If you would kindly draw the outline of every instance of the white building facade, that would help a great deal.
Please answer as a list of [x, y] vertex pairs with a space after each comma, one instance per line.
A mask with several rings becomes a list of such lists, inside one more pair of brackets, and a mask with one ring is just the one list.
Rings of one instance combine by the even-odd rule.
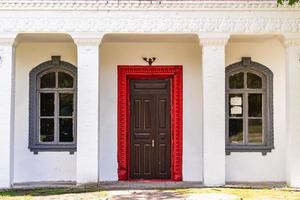
[[292, 7], [285, 5], [277, 7], [276, 2], [270, 1], [118, 1], [34, 1], [0, 1], [0, 188], [8, 188], [14, 185], [32, 182], [70, 182], [78, 184], [97, 183], [101, 181], [145, 180], [176, 181], [197, 181], [206, 186], [219, 186], [228, 183], [255, 182], [285, 182], [292, 187], [300, 187], [300, 9], [298, 5]]

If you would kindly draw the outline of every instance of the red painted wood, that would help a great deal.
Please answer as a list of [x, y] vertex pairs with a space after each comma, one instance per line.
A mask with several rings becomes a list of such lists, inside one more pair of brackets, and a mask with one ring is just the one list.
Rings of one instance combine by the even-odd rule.
[[119, 180], [129, 180], [130, 155], [129, 150], [130, 126], [129, 85], [129, 79], [148, 79], [171, 78], [171, 151], [171, 180], [176, 181], [182, 181], [182, 138], [183, 118], [182, 113], [183, 91], [183, 77], [182, 66], [118, 66], [118, 137], [118, 150], [117, 154], [118, 160], [118, 174]]

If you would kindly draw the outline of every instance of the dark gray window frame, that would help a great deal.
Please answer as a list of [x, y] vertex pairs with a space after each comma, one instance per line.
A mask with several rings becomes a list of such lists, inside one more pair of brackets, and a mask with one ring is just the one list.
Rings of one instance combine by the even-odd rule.
[[[77, 149], [77, 129], [76, 131], [77, 123], [77, 109], [76, 111], [77, 103], [77, 68], [73, 65], [67, 62], [60, 60], [60, 56], [52, 56], [50, 60], [42, 63], [38, 65], [38, 66], [31, 70], [29, 80], [30, 84], [29, 89], [29, 149], [36, 154], [41, 151], [69, 151], [72, 155]], [[74, 82], [74, 139], [74, 143], [57, 143], [59, 144], [42, 143], [39, 141], [38, 120], [39, 120], [38, 113], [39, 110], [38, 105], [38, 86], [40, 75], [48, 71], [59, 71], [66, 72], [74, 77]]]
[[[241, 62], [236, 63], [232, 64], [226, 67], [226, 110], [226, 155], [230, 155], [231, 152], [260, 152], [265, 155], [270, 152], [274, 149], [274, 141], [273, 118], [273, 72], [267, 67], [259, 63], [252, 61], [250, 57], [243, 57]], [[229, 130], [228, 126], [229, 122], [229, 107], [228, 103], [229, 91], [229, 79], [230, 75], [234, 74], [239, 72], [252, 72], [263, 75], [263, 82], [265, 82], [265, 102], [264, 100], [265, 105], [263, 110], [264, 114], [263, 118], [264, 122], [264, 144], [229, 144]]]

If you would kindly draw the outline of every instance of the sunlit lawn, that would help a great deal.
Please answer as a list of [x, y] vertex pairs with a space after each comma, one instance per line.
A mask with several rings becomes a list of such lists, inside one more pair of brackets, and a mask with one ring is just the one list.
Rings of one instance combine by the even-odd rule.
[[87, 188], [60, 188], [44, 189], [22, 190], [12, 190], [0, 191], [0, 200], [29, 200], [33, 198], [34, 197], [39, 197], [43, 199], [42, 197], [51, 196], [61, 196], [62, 198], [63, 199], [69, 197], [76, 197], [76, 199], [100, 199], [105, 197], [106, 196], [106, 192], [99, 188], [94, 187], [91, 187]]
[[239, 196], [243, 200], [300, 200], [300, 191], [288, 188], [272, 189], [247, 189], [225, 188], [200, 188], [198, 189], [176, 189], [175, 191], [179, 193], [188, 195], [191, 194], [215, 193], [219, 193], [230, 194]]
[[[67, 188], [45, 189], [21, 190], [12, 190], [0, 191], [0, 200], [29, 200], [33, 198], [43, 199], [49, 196], [49, 199], [53, 199], [53, 197], [63, 199], [105, 199], [108, 193], [112, 193], [115, 191], [104, 191], [103, 189], [92, 187], [88, 188]], [[248, 189], [228, 188], [208, 188], [186, 189], [178, 189], [158, 190], [158, 192], [172, 192], [186, 196], [201, 194], [210, 193], [217, 193], [230, 194], [238, 196], [243, 200], [300, 200], [300, 191], [298, 190], [288, 188], [268, 189]]]

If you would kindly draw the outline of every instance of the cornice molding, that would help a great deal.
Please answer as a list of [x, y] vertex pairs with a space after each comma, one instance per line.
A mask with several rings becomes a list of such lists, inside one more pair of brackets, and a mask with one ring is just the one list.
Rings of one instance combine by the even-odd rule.
[[15, 46], [16, 44], [14, 38], [0, 38], [0, 46]]
[[192, 33], [235, 33], [239, 34], [250, 33], [270, 33], [274, 34], [293, 33], [300, 34], [300, 18], [296, 15], [289, 16], [281, 15], [275, 15], [259, 16], [255, 15], [237, 16], [219, 16], [205, 17], [199, 16], [194, 13], [169, 13], [161, 12], [148, 14], [147, 16], [133, 13], [119, 13], [103, 12], [101, 13], [84, 13], [85, 17], [80, 17], [81, 13], [68, 13], [65, 15], [59, 15], [55, 16], [51, 15], [22, 15], [24, 14], [17, 15], [13, 14], [7, 15], [2, 14], [0, 18], [0, 33], [33, 33], [37, 32], [42, 33], [75, 33], [80, 35], [82, 33], [91, 33], [98, 36], [104, 33]]
[[77, 46], [99, 46], [101, 42], [102, 41], [98, 38], [73, 38], [74, 42]]
[[285, 47], [290, 47], [295, 46], [300, 47], [300, 34], [284, 34], [282, 40], [283, 38], [283, 43]]
[[225, 46], [227, 43], [230, 36], [229, 34], [224, 33], [220, 34], [216, 33], [214, 34], [199, 34], [199, 38], [201, 46]]
[[44, 0], [27, 0], [23, 1], [15, 0], [0, 0], [0, 10], [92, 10], [96, 11], [101, 10], [169, 10], [237, 10], [300, 10], [300, 4], [290, 6], [286, 4], [278, 6], [276, 1], [264, 0], [266, 1], [260, 1], [256, 0], [252, 1], [240, 0], [220, 1], [214, 0], [210, 1], [192, 0], [188, 1], [180, 0], [182, 1], [162, 0], [143, 1], [135, 0], [123, 0], [119, 1], [115, 0], [110, 0], [106, 1], [102, 0], [85, 1], [81, 0], [62, 0], [58, 1]]
[[101, 34], [91, 34], [93, 35], [87, 34], [77, 34], [79, 33], [71, 34], [72, 38], [73, 38], [74, 42], [77, 46], [99, 46], [101, 42], [104, 35], [103, 33]]
[[297, 46], [300, 47], [300, 38], [295, 39], [297, 38], [292, 39], [288, 38], [290, 39], [285, 39], [284, 41], [284, 45], [287, 47], [293, 46]]
[[0, 46], [13, 46], [13, 47], [17, 46], [17, 43], [15, 39], [17, 34], [0, 34]]
[[225, 46], [227, 43], [228, 39], [218, 38], [220, 39], [214, 39], [209, 38], [205, 39], [200, 39], [200, 42], [201, 46]]

